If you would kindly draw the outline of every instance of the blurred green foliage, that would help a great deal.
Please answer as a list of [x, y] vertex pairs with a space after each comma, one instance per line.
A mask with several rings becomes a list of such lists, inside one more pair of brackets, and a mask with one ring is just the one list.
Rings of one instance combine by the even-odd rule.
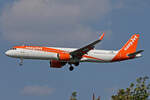
[[70, 100], [77, 100], [77, 92], [73, 92], [70, 98]]
[[144, 77], [140, 77], [136, 79], [136, 83], [134, 84], [135, 83], [131, 83], [129, 87], [125, 89], [119, 89], [118, 93], [117, 94], [112, 96], [112, 100], [147, 100], [150, 95], [150, 90], [149, 92], [150, 88], [150, 84], [147, 83], [147, 80], [150, 78], [146, 76]]
[[[146, 77], [140, 77], [136, 79], [136, 83], [131, 83], [129, 87], [125, 89], [119, 89], [117, 94], [112, 96], [112, 100], [148, 100], [148, 99], [150, 95], [150, 84], [148, 82], [149, 77], [145, 76]], [[70, 100], [77, 100], [77, 92], [73, 92], [70, 98]], [[95, 100], [100, 100], [100, 97], [99, 97]], [[95, 97], [93, 94], [93, 99], [95, 99]]]

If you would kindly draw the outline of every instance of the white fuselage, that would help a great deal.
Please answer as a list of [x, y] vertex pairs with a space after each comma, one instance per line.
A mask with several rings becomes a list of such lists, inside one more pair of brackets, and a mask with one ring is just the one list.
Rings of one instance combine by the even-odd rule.
[[[34, 50], [19, 48], [14, 49], [16, 50], [8, 50], [5, 54], [8, 56], [16, 58], [28, 59], [32, 59], [47, 60], [59, 60], [58, 57], [58, 53], [52, 52], [47, 52], [39, 50]], [[108, 50], [92, 50], [90, 51], [82, 57], [80, 61], [73, 59], [75, 60], [71, 59], [69, 59], [71, 60], [66, 62], [111, 62], [113, 58], [117, 55], [118, 51]], [[47, 48], [52, 48], [62, 50], [68, 52], [70, 52], [75, 50], [78, 48], [59, 48], [53, 47], [49, 47]]]
[[145, 51], [143, 50], [136, 51], [137, 46], [139, 37], [139, 34], [134, 34], [121, 49], [116, 51], [114, 50], [96, 50], [94, 49], [96, 44], [102, 41], [103, 38], [105, 33], [103, 33], [98, 40], [95, 41], [81, 48], [64, 48], [50, 47], [32, 46], [15, 46], [11, 49], [5, 52], [6, 55], [10, 57], [19, 58], [20, 58], [21, 62], [18, 64], [21, 65], [23, 64], [23, 59], [34, 59], [45, 60], [49, 60], [50, 62], [50, 67], [55, 68], [61, 68], [67, 64], [69, 64], [70, 65], [69, 70], [71, 71], [74, 69], [72, 65], [78, 66], [80, 63], [81, 62], [91, 62], [104, 63], [122, 61], [137, 58], [142, 57], [141, 52]]

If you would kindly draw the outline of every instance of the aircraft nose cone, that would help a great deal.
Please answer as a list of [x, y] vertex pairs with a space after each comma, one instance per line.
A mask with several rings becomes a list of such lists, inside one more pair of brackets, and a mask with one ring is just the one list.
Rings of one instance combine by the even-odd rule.
[[9, 56], [10, 55], [10, 51], [6, 51], [5, 54], [5, 55]]

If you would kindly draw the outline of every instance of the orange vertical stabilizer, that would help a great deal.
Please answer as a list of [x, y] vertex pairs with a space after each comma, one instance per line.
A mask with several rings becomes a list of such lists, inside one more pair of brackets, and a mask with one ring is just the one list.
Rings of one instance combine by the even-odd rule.
[[115, 57], [114, 57], [112, 61], [120, 61], [128, 59], [129, 59], [131, 58], [127, 55], [135, 52], [136, 52], [136, 50], [139, 38], [140, 35], [139, 34], [136, 34], [132, 35], [132, 36], [127, 42], [119, 51]]

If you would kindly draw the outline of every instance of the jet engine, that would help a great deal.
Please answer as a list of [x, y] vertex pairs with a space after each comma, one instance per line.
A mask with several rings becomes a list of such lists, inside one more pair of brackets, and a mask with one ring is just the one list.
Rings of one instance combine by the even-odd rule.
[[51, 60], [50, 63], [50, 67], [53, 68], [62, 68], [66, 63], [67, 62], [62, 62], [55, 60]]
[[57, 55], [59, 60], [64, 61], [68, 61], [72, 58], [70, 54], [68, 53], [60, 53]]

